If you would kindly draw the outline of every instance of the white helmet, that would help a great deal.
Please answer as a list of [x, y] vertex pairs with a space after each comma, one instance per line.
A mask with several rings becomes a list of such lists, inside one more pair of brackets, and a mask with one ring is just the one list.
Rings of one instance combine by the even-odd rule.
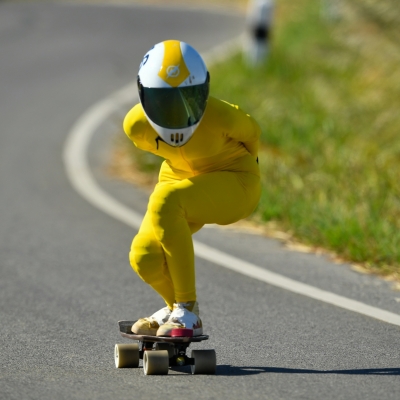
[[209, 91], [209, 74], [202, 58], [194, 48], [183, 42], [175, 40], [169, 40], [157, 44], [145, 55], [139, 69], [138, 78], [138, 87], [140, 100], [145, 113], [151, 125], [156, 131], [163, 141], [172, 146], [177, 147], [184, 145], [192, 136], [203, 116], [206, 108]]

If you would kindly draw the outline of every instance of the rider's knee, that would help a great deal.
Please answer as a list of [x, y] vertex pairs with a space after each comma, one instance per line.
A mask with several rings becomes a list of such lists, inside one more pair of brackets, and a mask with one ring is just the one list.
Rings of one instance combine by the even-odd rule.
[[163, 269], [163, 265], [165, 261], [164, 254], [158, 242], [147, 238], [146, 236], [138, 235], [133, 240], [129, 257], [130, 263], [133, 269], [143, 281], [150, 283], [159, 278], [160, 275]]

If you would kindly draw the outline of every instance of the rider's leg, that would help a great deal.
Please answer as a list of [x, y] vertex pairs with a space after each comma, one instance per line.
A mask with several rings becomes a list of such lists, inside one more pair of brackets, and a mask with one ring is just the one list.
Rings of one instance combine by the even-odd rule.
[[[160, 242], [156, 239], [153, 226], [151, 222], [150, 214], [147, 212], [143, 220], [142, 224], [138, 233], [133, 240], [129, 256], [131, 265], [140, 278], [151, 286], [165, 301], [168, 307], [172, 309], [175, 299], [175, 295], [174, 286], [171, 279], [164, 252]], [[203, 226], [200, 224], [189, 223], [188, 227], [192, 235]]]
[[170, 276], [173, 283], [175, 298], [175, 302], [187, 302], [196, 300], [194, 257], [192, 234], [189, 223], [201, 225], [209, 223], [214, 223], [223, 225], [232, 223], [248, 216], [255, 208], [258, 202], [260, 194], [260, 188], [259, 177], [248, 173], [214, 172], [179, 181], [158, 184], [150, 199], [148, 210], [156, 238], [163, 248]]
[[168, 322], [160, 326], [157, 335], [162, 336], [169, 336], [173, 328], [185, 326], [193, 329], [194, 335], [202, 335], [202, 324], [198, 314], [198, 308], [196, 300], [194, 253], [189, 222], [201, 225], [207, 223], [230, 224], [248, 216], [254, 209], [258, 203], [260, 192], [259, 178], [255, 175], [244, 173], [218, 172], [198, 176], [177, 182], [159, 184], [151, 197], [148, 208], [155, 235], [163, 248], [171, 279], [173, 283], [176, 303]]
[[[167, 305], [149, 317], [139, 319], [132, 327], [132, 331], [138, 334], [149, 335], [155, 335], [160, 325], [167, 321], [171, 313], [175, 299], [174, 287], [167, 266], [163, 249], [159, 241], [155, 238], [153, 226], [150, 221], [149, 213], [146, 213], [140, 229], [138, 233], [133, 240], [129, 256], [131, 265], [140, 278], [150, 285], [163, 298]], [[198, 224], [189, 224], [189, 228], [193, 233], [202, 227]]]

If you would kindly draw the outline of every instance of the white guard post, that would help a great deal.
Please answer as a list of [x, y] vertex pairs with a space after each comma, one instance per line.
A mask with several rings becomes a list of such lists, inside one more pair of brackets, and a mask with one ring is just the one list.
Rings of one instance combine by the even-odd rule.
[[246, 39], [244, 45], [244, 56], [247, 63], [252, 66], [262, 63], [266, 58], [270, 49], [270, 43], [272, 19], [274, 6], [274, 0], [249, 0], [247, 15], [247, 30]]

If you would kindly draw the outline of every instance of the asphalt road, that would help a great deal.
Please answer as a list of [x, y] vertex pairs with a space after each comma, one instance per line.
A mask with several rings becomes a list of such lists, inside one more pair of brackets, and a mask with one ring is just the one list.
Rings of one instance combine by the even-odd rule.
[[[116, 370], [113, 358], [114, 344], [123, 340], [118, 333], [117, 321], [146, 315], [161, 307], [162, 303], [131, 271], [126, 257], [135, 230], [98, 210], [76, 193], [67, 178], [62, 160], [64, 143], [74, 123], [91, 105], [133, 80], [143, 54], [155, 43], [169, 37], [181, 38], [203, 51], [240, 33], [243, 17], [202, 11], [174, 9], [15, 3], [1, 2], [0, 7], [0, 288], [0, 399], [95, 399], [172, 397], [176, 399], [198, 398], [211, 399], [398, 399], [400, 391], [400, 328], [396, 326], [293, 293], [225, 269], [201, 259], [197, 260], [198, 291], [204, 326], [211, 339], [195, 348], [215, 348], [218, 359], [217, 376], [191, 376], [184, 370], [174, 370], [167, 376], [143, 376], [142, 369]], [[196, 235], [196, 239], [235, 256], [286, 276], [394, 313], [399, 313], [399, 293], [392, 290], [390, 284], [380, 279], [356, 273], [346, 265], [335, 265], [322, 256], [287, 251], [281, 243], [255, 234], [211, 227]], [[109, 146], [125, 110], [121, 110], [97, 132], [88, 157], [95, 176], [102, 188], [141, 213], [146, 206], [147, 193], [113, 180], [104, 173]]]

